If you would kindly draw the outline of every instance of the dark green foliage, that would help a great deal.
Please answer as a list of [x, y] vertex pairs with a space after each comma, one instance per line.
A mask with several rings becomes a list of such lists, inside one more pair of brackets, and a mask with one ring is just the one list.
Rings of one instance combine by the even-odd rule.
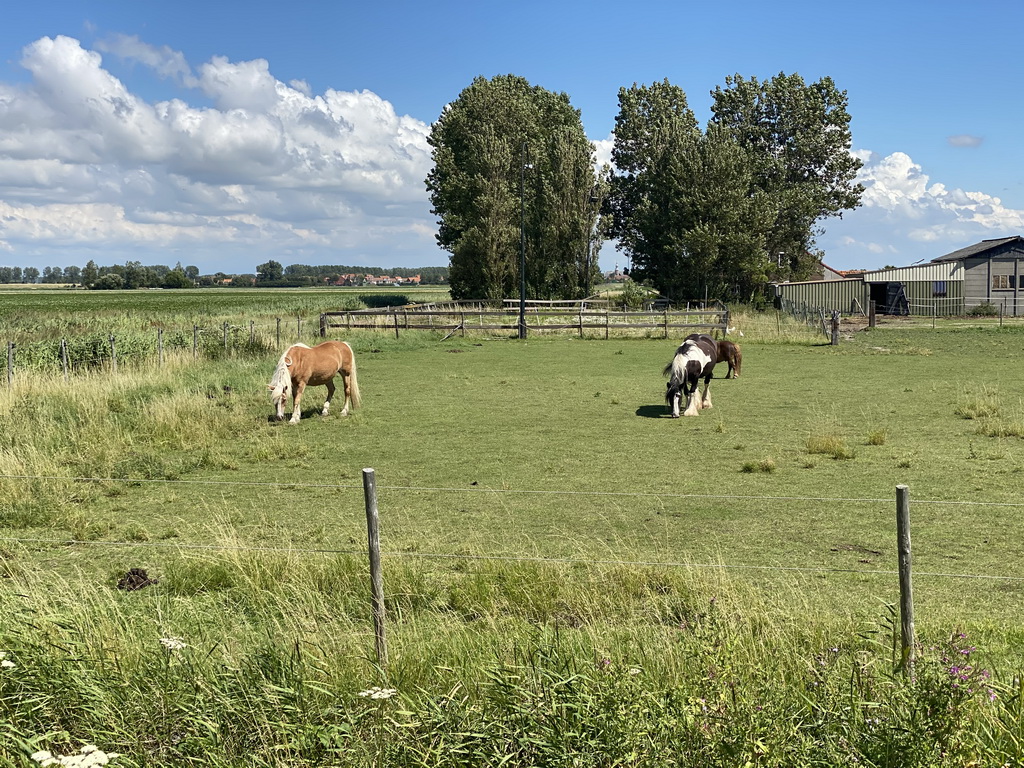
[[519, 77], [509, 75], [486, 79], [480, 76], [451, 103], [433, 125], [428, 141], [433, 148], [434, 166], [426, 180], [434, 212], [439, 218], [438, 245], [450, 253], [450, 282], [452, 298], [498, 300], [519, 294], [519, 262], [525, 251], [527, 296], [534, 298], [573, 298], [582, 296], [591, 284], [591, 236], [597, 221], [600, 193], [593, 167], [594, 151], [581, 126], [579, 111], [571, 106], [568, 95], [549, 92]]
[[380, 293], [378, 294], [360, 294], [358, 298], [362, 302], [369, 308], [375, 308], [407, 305], [411, 303], [409, 297], [404, 294], [390, 294]]
[[820, 220], [857, 206], [863, 187], [852, 182], [861, 163], [849, 153], [851, 142], [845, 92], [838, 91], [829, 77], [807, 86], [798, 75], [780, 75], [764, 83], [735, 76], [714, 92], [713, 118], [702, 133], [681, 89], [667, 82], [620, 89], [613, 158], [616, 168], [608, 207], [613, 217], [612, 234], [633, 262], [633, 278], [650, 284], [669, 298], [758, 301], [769, 278], [802, 279], [819, 260], [813, 242]]

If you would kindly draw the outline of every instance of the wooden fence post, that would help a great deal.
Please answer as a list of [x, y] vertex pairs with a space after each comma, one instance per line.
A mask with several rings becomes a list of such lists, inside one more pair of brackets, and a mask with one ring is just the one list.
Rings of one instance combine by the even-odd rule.
[[60, 353], [62, 365], [63, 376], [66, 383], [69, 379], [69, 372], [67, 348], [66, 339], [62, 338], [60, 346]]
[[110, 334], [109, 341], [111, 353], [112, 367], [112, 372], [115, 373], [117, 372], [117, 361], [116, 350], [115, 337]]
[[873, 299], [869, 301], [868, 327], [872, 328], [876, 327], [876, 303]]
[[198, 343], [198, 326], [194, 324], [193, 329], [193, 358], [196, 359], [197, 357]]
[[394, 320], [394, 327], [396, 339], [400, 338], [399, 337], [399, 323], [397, 311], [393, 312]]
[[319, 330], [319, 334], [321, 338], [326, 338], [327, 325], [326, 314], [321, 312], [320, 317]]
[[158, 337], [157, 341], [158, 351], [158, 361], [159, 367], [163, 367], [164, 361], [163, 331], [163, 328], [158, 328]]
[[12, 385], [14, 369], [14, 352], [15, 344], [12, 342], [8, 342], [7, 347], [7, 381], [9, 389]]
[[905, 675], [912, 674], [914, 661], [914, 648], [915, 642], [911, 564], [911, 546], [909, 522], [909, 487], [900, 483], [896, 488], [896, 503], [898, 558], [900, 593], [901, 649], [901, 670]]
[[281, 344], [281, 319], [279, 316], [276, 320], [276, 348], [280, 348]]
[[250, 329], [249, 338], [249, 343], [251, 347], [254, 343], [255, 339], [254, 328], [254, 321], [250, 319], [249, 324]]
[[833, 347], [839, 345], [840, 314], [838, 310], [833, 310], [831, 320], [831, 339], [830, 343]]
[[369, 559], [371, 583], [371, 603], [374, 627], [376, 653], [379, 665], [383, 668], [387, 667], [387, 649], [385, 631], [385, 610], [382, 573], [380, 560], [379, 519], [376, 495], [375, 470], [371, 468], [363, 468], [364, 497], [367, 521]]

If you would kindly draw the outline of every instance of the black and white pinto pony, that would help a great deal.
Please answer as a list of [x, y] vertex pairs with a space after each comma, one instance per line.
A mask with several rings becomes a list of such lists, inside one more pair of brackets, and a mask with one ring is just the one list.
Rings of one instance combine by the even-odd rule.
[[[715, 339], [705, 334], [694, 334], [687, 336], [676, 352], [673, 359], [662, 372], [671, 376], [667, 385], [666, 400], [671, 409], [671, 417], [679, 418], [682, 397], [686, 396], [686, 404], [682, 416], [698, 416], [700, 410], [712, 407], [709, 392], [710, 381], [713, 376], [713, 370], [719, 355], [718, 344]], [[704, 382], [703, 394], [698, 398], [697, 391], [701, 378]]]

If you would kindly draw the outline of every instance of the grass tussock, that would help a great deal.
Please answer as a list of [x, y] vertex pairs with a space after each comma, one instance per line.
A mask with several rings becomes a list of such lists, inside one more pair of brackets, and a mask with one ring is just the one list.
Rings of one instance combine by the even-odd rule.
[[869, 431], [866, 440], [866, 444], [872, 446], [880, 446], [886, 444], [888, 437], [888, 431], [884, 428], [880, 428]]
[[759, 460], [746, 462], [741, 466], [741, 471], [745, 473], [753, 473], [758, 472], [768, 474], [776, 472], [777, 465], [774, 459], [770, 457], [766, 457]]
[[818, 454], [828, 456], [836, 460], [849, 460], [855, 458], [856, 454], [854, 450], [848, 446], [844, 437], [834, 432], [820, 432], [809, 435], [806, 441], [806, 451], [813, 455]]
[[1000, 415], [1000, 401], [997, 393], [986, 388], [982, 388], [979, 392], [964, 392], [954, 407], [954, 414], [963, 419], [972, 420], [978, 420], [996, 417]]

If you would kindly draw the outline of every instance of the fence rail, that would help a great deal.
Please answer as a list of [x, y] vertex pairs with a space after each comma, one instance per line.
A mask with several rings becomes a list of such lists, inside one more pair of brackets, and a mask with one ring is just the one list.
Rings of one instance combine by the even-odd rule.
[[[613, 333], [639, 330], [660, 332], [666, 339], [674, 332], [691, 332], [698, 331], [726, 333], [729, 321], [729, 308], [650, 311], [579, 309], [535, 303], [526, 311], [526, 331], [547, 333], [573, 331], [581, 337], [588, 336], [610, 338]], [[322, 313], [320, 317], [320, 336], [326, 337], [330, 329], [393, 331], [397, 337], [401, 331], [423, 330], [465, 334], [469, 332], [518, 332], [520, 326], [517, 308], [493, 309], [460, 306], [452, 308], [433, 305]]]

